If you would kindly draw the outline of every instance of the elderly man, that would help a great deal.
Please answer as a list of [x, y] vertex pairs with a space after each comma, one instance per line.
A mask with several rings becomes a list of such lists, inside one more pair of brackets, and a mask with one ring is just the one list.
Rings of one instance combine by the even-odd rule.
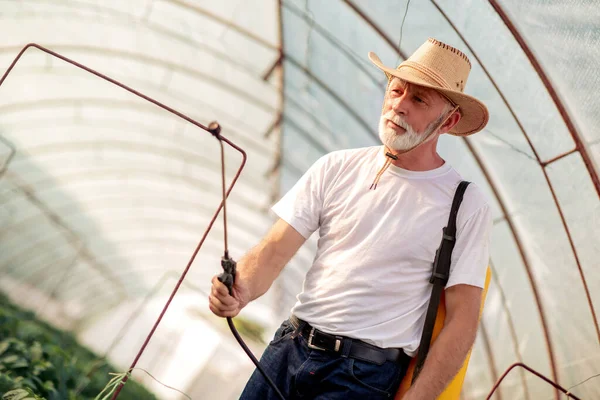
[[[480, 101], [463, 93], [471, 65], [467, 57], [460, 51], [431, 38], [396, 69], [385, 67], [374, 53], [368, 56], [389, 77], [378, 132], [383, 146], [337, 151], [323, 156], [272, 209], [279, 218], [264, 239], [240, 260], [231, 297], [225, 286], [214, 277], [209, 302], [213, 313], [224, 317], [237, 315], [243, 307], [266, 292], [285, 265], [314, 231], [319, 230], [318, 251], [288, 320], [284, 321], [262, 356], [261, 364], [285, 396], [291, 399], [387, 399], [394, 396], [410, 360], [417, 352], [431, 289], [429, 280], [436, 251], [448, 218], [453, 196], [462, 178], [436, 151], [439, 136], [447, 133], [463, 137], [481, 131], [488, 121], [488, 111]], [[449, 278], [445, 292], [447, 312], [444, 328], [431, 349], [419, 377], [405, 396], [404, 400], [435, 399], [458, 371], [474, 341], [489, 252], [488, 245], [491, 226], [490, 208], [478, 187], [471, 184], [466, 191], [457, 219], [457, 233]], [[242, 399], [271, 399], [277, 398], [262, 376], [255, 370], [242, 395]]]

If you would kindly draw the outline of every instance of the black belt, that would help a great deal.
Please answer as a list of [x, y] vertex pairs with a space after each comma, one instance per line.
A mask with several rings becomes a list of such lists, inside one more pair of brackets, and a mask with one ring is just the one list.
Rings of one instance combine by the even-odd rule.
[[401, 348], [381, 348], [364, 342], [359, 340], [330, 334], [317, 330], [305, 321], [301, 320], [292, 314], [289, 319], [292, 325], [297, 331], [300, 327], [300, 332], [307, 341], [308, 347], [312, 349], [337, 353], [343, 356], [342, 350], [347, 346], [351, 346], [350, 347], [347, 357], [353, 358], [381, 365], [387, 361], [408, 365], [410, 358]]

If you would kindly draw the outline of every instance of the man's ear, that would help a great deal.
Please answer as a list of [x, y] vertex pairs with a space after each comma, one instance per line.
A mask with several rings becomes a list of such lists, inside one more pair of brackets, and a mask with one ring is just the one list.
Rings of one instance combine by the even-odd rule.
[[453, 112], [453, 113], [446, 121], [442, 126], [440, 130], [441, 133], [446, 133], [450, 131], [459, 122], [461, 118], [461, 114], [458, 109]]

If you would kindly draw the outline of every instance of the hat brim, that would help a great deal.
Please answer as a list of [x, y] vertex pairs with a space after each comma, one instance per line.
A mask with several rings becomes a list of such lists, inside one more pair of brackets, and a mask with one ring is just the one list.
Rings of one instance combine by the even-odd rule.
[[458, 136], [467, 136], [481, 131], [487, 124], [489, 120], [489, 113], [486, 106], [479, 100], [460, 91], [444, 88], [432, 81], [432, 79], [419, 70], [408, 66], [399, 69], [386, 67], [375, 53], [369, 52], [368, 56], [371, 62], [388, 76], [388, 80], [392, 77], [396, 77], [413, 84], [433, 89], [439, 92], [457, 105], [461, 114], [461, 119], [448, 133]]

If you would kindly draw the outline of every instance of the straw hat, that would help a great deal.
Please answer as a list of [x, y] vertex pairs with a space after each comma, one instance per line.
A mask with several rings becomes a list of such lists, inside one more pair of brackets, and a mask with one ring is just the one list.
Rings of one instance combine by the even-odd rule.
[[471, 67], [471, 63], [465, 54], [459, 50], [430, 37], [425, 43], [395, 69], [384, 66], [378, 56], [374, 52], [369, 52], [369, 59], [391, 79], [394, 76], [414, 84], [434, 89], [460, 108], [461, 118], [459, 123], [448, 133], [459, 136], [467, 136], [482, 130], [488, 122], [489, 114], [486, 106], [480, 101], [471, 96], [463, 93]]

